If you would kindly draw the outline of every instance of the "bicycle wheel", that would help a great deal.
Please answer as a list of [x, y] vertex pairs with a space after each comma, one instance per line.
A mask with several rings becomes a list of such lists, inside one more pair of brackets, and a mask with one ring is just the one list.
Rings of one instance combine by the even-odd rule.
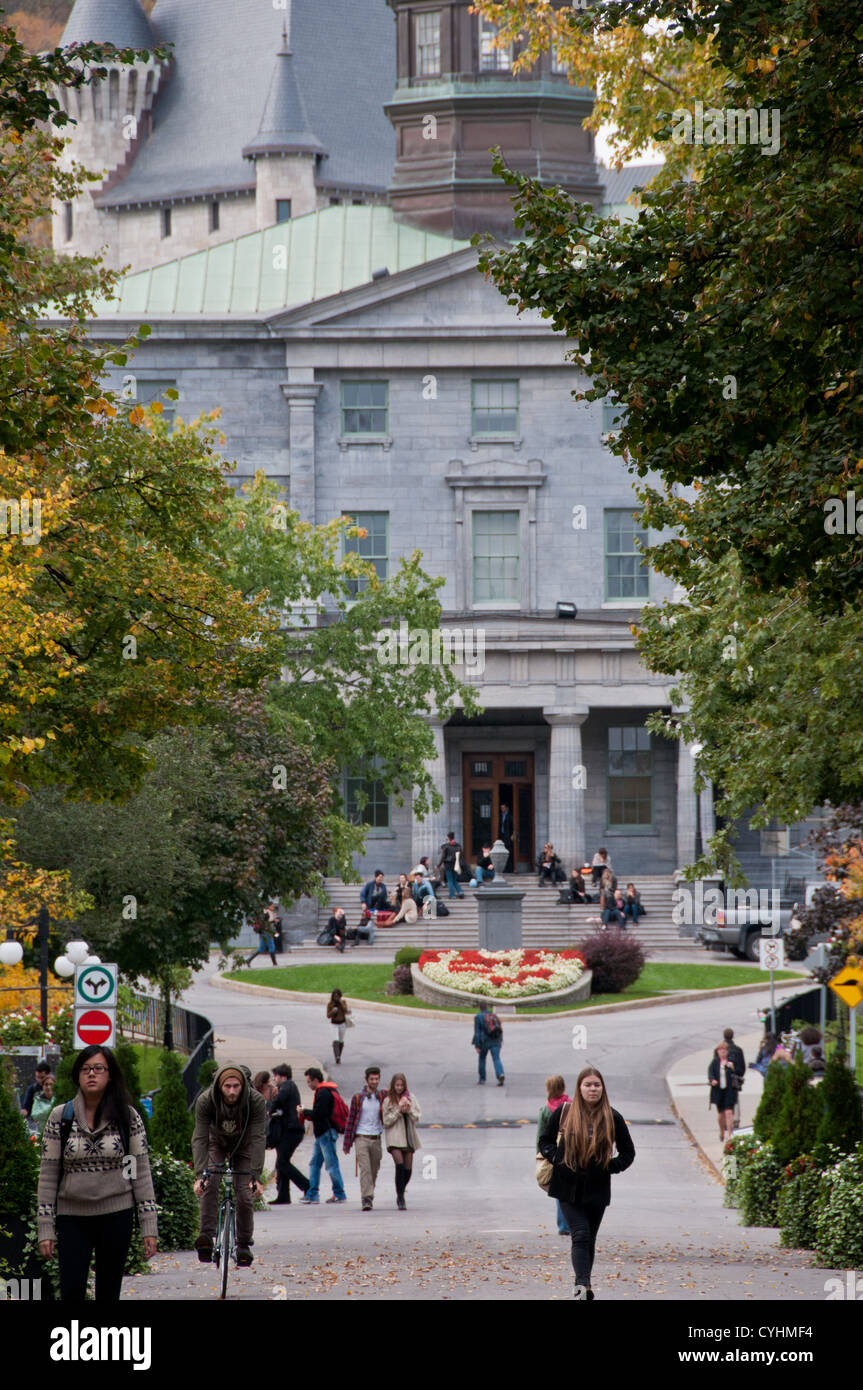
[[233, 1204], [227, 1200], [226, 1204], [223, 1237], [221, 1272], [221, 1285], [220, 1298], [224, 1300], [226, 1295], [228, 1277], [229, 1261], [233, 1251]]

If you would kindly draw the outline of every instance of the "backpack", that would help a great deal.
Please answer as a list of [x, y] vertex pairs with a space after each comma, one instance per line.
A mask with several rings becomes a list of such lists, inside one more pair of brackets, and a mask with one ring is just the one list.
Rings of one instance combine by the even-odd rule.
[[437, 906], [437, 915], [440, 917], [446, 917], [450, 915], [448, 907], [442, 902], [438, 901]]
[[343, 1134], [346, 1128], [349, 1115], [348, 1107], [333, 1082], [323, 1082], [319, 1084], [330, 1090], [333, 1098], [333, 1110], [331, 1120], [331, 1125], [338, 1133]]
[[483, 1016], [483, 1025], [485, 1033], [490, 1039], [495, 1040], [499, 1039], [502, 1035], [502, 1026], [498, 1017], [493, 1013], [488, 1013]]

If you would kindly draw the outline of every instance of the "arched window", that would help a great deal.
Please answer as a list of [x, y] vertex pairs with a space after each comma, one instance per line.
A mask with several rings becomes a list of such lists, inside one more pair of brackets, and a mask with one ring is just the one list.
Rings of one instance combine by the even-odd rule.
[[126, 107], [127, 113], [134, 113], [136, 108], [137, 100], [138, 78], [137, 70], [133, 69], [129, 74], [127, 88], [127, 98]]
[[109, 72], [109, 119], [114, 120], [119, 117], [120, 105], [120, 78], [119, 73], [115, 68]]
[[149, 107], [153, 95], [154, 83], [154, 73], [152, 69], [150, 69], [147, 74], [145, 86], [145, 106]]
[[93, 110], [94, 116], [97, 121], [101, 120], [102, 116], [102, 80], [98, 78], [91, 79], [91, 85], [93, 101]]

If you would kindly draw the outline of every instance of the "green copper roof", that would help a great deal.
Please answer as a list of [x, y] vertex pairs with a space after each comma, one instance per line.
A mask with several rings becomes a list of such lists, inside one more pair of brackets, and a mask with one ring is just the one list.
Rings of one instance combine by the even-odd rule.
[[321, 299], [369, 283], [375, 271], [387, 269], [392, 275], [469, 247], [469, 242], [429, 233], [396, 222], [389, 206], [332, 206], [146, 270], [129, 274], [118, 283], [114, 298], [98, 303], [97, 315], [146, 315], [253, 314], [275, 312]]

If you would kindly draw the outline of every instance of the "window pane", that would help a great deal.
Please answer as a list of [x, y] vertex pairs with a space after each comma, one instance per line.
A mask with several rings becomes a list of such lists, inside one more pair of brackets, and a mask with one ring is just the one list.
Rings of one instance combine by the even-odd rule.
[[341, 385], [342, 431], [343, 435], [368, 433], [384, 435], [387, 431], [388, 381], [361, 381], [355, 382], [343, 381]]
[[474, 380], [472, 384], [472, 430], [473, 434], [492, 433], [517, 433], [519, 426], [519, 382], [515, 380], [494, 380], [490, 381]]
[[136, 381], [136, 402], [144, 407], [156, 401], [160, 401], [162, 405], [162, 417], [172, 427], [175, 419], [176, 409], [176, 401], [162, 394], [168, 389], [176, 389], [176, 380], [159, 380], [145, 379], [138, 377]]
[[389, 799], [381, 782], [370, 777], [354, 776], [346, 778], [346, 814], [349, 821], [354, 824], [365, 824], [375, 828], [389, 828], [390, 818]]
[[652, 762], [649, 731], [640, 726], [627, 726], [608, 729], [608, 789], [609, 823], [615, 826], [652, 825]]
[[512, 46], [508, 45], [502, 48], [495, 47], [493, 42], [498, 32], [498, 26], [492, 21], [480, 17], [479, 21], [480, 31], [480, 71], [509, 71], [512, 66]]
[[419, 76], [440, 74], [440, 12], [419, 14], [415, 18], [415, 73]]
[[[353, 524], [367, 532], [365, 537], [344, 537], [344, 554], [356, 553], [366, 562], [372, 564], [379, 579], [384, 582], [388, 577], [388, 526], [389, 514], [385, 512], [363, 512], [359, 513], [343, 513], [344, 517], [349, 517]], [[366, 589], [369, 581], [364, 578], [350, 581], [350, 592], [355, 596]]]
[[640, 526], [630, 512], [622, 510], [606, 510], [605, 517], [605, 556], [606, 598], [611, 599], [640, 598], [649, 596], [649, 570], [643, 558], [635, 549], [636, 540], [646, 545], [648, 537], [646, 529]]
[[475, 511], [473, 515], [473, 573], [475, 602], [517, 602], [520, 598], [520, 516], [518, 512], [497, 512]]

